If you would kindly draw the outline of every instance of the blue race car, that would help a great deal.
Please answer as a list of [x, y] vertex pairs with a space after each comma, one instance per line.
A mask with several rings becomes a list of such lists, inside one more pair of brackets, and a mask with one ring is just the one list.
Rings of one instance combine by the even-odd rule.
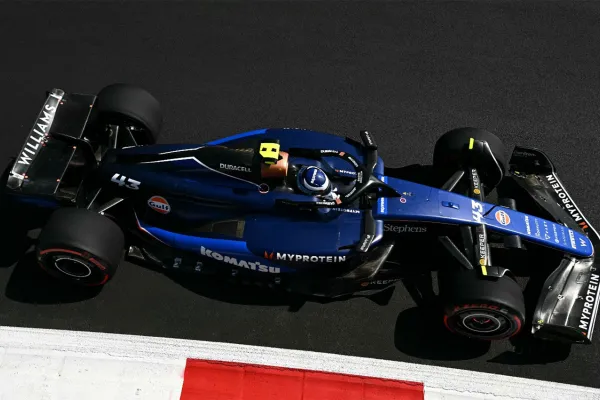
[[[49, 274], [83, 285], [103, 285], [113, 277], [123, 256], [165, 269], [188, 270], [204, 276], [234, 276], [301, 294], [327, 298], [378, 293], [394, 285], [408, 268], [390, 257], [395, 247], [406, 245], [423, 260], [435, 242], [447, 250], [448, 261], [438, 267], [439, 293], [445, 309], [444, 323], [451, 332], [477, 339], [496, 340], [512, 337], [528, 325], [537, 338], [590, 344], [597, 313], [600, 278], [594, 250], [600, 238], [566, 190], [547, 156], [534, 148], [516, 147], [507, 163], [501, 141], [489, 131], [463, 127], [444, 134], [435, 145], [432, 174], [439, 179], [439, 185], [418, 183], [385, 166], [372, 133], [361, 131], [359, 140], [302, 129], [260, 129], [201, 144], [155, 144], [163, 122], [158, 101], [142, 88], [118, 83], [101, 90], [97, 95], [68, 94], [58, 89], [51, 90], [21, 150], [5, 173], [6, 197], [16, 206], [44, 211], [35, 251], [39, 263]], [[524, 297], [510, 264], [501, 266], [492, 261], [497, 248], [509, 249], [519, 255], [552, 252], [557, 260], [542, 289], [532, 318], [526, 322]], [[493, 203], [486, 201], [494, 188], [499, 198]]]

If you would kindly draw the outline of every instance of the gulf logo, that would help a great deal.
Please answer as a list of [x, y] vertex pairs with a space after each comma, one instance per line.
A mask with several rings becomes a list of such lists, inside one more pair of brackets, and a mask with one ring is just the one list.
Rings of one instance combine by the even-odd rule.
[[505, 212], [502, 210], [500, 210], [495, 213], [495, 217], [498, 222], [502, 225], [507, 226], [505, 225], [509, 225], [511, 220], [509, 215]]
[[158, 212], [162, 214], [167, 214], [170, 212], [171, 208], [167, 200], [164, 198], [160, 196], [154, 196], [149, 199], [147, 203], [149, 207]]

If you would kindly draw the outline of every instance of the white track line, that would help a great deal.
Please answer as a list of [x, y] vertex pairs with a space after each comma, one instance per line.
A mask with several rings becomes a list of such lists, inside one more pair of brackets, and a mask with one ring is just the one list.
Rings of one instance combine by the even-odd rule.
[[[537, 399], [541, 400], [600, 399], [599, 389], [448, 368], [332, 354], [225, 343], [102, 333], [8, 327], [0, 327], [0, 399], [26, 398], [63, 399], [79, 398], [75, 395], [69, 396], [58, 386], [52, 386], [56, 390], [61, 390], [62, 396], [36, 397], [18, 397], [2, 392], [1, 387], [19, 378], [29, 379], [30, 384], [51, 386], [62, 379], [63, 385], [79, 391], [79, 396], [90, 388], [84, 385], [86, 377], [97, 382], [98, 387], [112, 383], [115, 389], [126, 389], [127, 396], [114, 397], [108, 393], [103, 398], [127, 398], [178, 399], [186, 358], [192, 358], [256, 364], [421, 382], [425, 384], [425, 398], [438, 400], [475, 399]], [[156, 390], [153, 396], [145, 397], [139, 391], [141, 387], [148, 396], [148, 390]], [[96, 399], [88, 393], [83, 399]], [[92, 367], [84, 360], [92, 360]], [[40, 384], [35, 379], [43, 378]]]

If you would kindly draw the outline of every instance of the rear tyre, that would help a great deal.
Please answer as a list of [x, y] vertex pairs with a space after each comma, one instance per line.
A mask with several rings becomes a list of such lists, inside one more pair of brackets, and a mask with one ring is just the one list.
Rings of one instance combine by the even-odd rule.
[[104, 123], [130, 127], [133, 127], [132, 132], [137, 145], [148, 145], [155, 144], [159, 136], [162, 126], [162, 113], [159, 101], [145, 90], [136, 86], [118, 83], [105, 87], [98, 93], [95, 107], [98, 112], [100, 120]]
[[105, 284], [113, 277], [121, 260], [124, 246], [124, 235], [119, 226], [110, 219], [86, 209], [67, 208], [55, 211], [50, 217], [46, 225], [41, 231], [36, 248], [36, 256], [41, 267], [52, 276], [77, 284], [87, 286], [96, 286]]
[[442, 300], [444, 309], [444, 323], [448, 330], [456, 334], [479, 340], [502, 340], [512, 337], [521, 331], [525, 322], [525, 305], [522, 291], [517, 282], [507, 276], [494, 280], [490, 278], [480, 278], [474, 270], [440, 271], [439, 282], [440, 296]]
[[[500, 166], [503, 177], [507, 169], [507, 162], [505, 154], [505, 147], [501, 140], [494, 134], [483, 129], [468, 127], [454, 129], [447, 132], [439, 138], [434, 147], [433, 164], [437, 169], [453, 174], [457, 169], [465, 168], [468, 161], [474, 161], [466, 159], [465, 148], [469, 143], [471, 138], [479, 141], [483, 141], [487, 142], [494, 157]], [[499, 171], [493, 160], [481, 159], [479, 160], [474, 160], [483, 184], [491, 191], [496, 185]]]

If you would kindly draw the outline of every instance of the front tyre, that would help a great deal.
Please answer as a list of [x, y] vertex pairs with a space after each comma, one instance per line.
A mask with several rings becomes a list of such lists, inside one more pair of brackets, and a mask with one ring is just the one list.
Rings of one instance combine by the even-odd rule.
[[42, 268], [52, 276], [83, 286], [96, 286], [105, 284], [113, 277], [121, 260], [124, 246], [124, 234], [118, 225], [109, 219], [101, 215], [85, 209], [68, 208], [55, 211], [50, 217], [47, 224], [41, 231], [36, 248], [36, 254], [38, 262]]
[[439, 279], [440, 293], [444, 308], [444, 323], [447, 329], [456, 334], [479, 340], [502, 340], [512, 337], [521, 331], [525, 323], [525, 307], [523, 294], [517, 282], [507, 276], [496, 279], [479, 277], [475, 271], [462, 269], [458, 271], [441, 271]]
[[[445, 174], [449, 173], [448, 177], [457, 170], [467, 167], [476, 167], [483, 183], [490, 192], [504, 176], [507, 169], [507, 164], [505, 147], [501, 140], [495, 135], [487, 130], [469, 127], [464, 127], [451, 130], [447, 132], [438, 139], [434, 147], [433, 162], [434, 167]], [[480, 154], [474, 159], [465, 156], [465, 148], [469, 146], [471, 139], [487, 142], [493, 157], [486, 155]]]

